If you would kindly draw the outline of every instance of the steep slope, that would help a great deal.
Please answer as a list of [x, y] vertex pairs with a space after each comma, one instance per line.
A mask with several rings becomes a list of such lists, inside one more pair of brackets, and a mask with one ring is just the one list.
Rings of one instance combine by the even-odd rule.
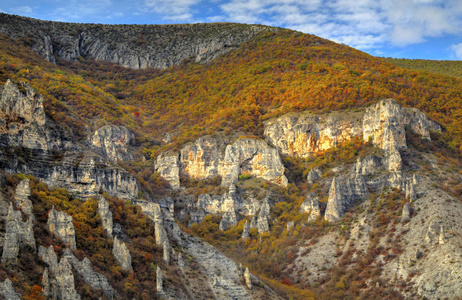
[[[2, 260], [0, 267], [1, 295], [62, 298], [153, 298], [196, 299], [261, 298], [326, 299], [383, 298], [387, 299], [460, 297], [461, 212], [461, 134], [462, 81], [456, 78], [402, 69], [351, 48], [312, 36], [286, 30], [267, 30], [251, 36], [233, 50], [201, 65], [189, 60], [164, 70], [133, 70], [83, 57], [74, 62], [59, 60], [53, 65], [28, 49], [41, 34], [27, 24], [55, 27], [63, 44], [56, 49], [76, 49], [74, 42], [67, 45], [68, 28], [85, 28], [104, 37], [103, 30], [119, 32], [121, 27], [48, 23], [21, 18], [22, 30], [38, 34], [29, 41], [14, 34], [0, 36], [0, 81], [4, 84], [0, 101], [2, 170], [6, 173], [0, 201]], [[226, 33], [234, 24], [192, 25], [210, 27]], [[185, 26], [166, 26], [176, 32], [182, 37]], [[19, 172], [29, 174], [30, 197], [24, 175], [10, 175]], [[145, 55], [141, 42], [134, 55]], [[43, 181], [60, 189], [44, 186]]]

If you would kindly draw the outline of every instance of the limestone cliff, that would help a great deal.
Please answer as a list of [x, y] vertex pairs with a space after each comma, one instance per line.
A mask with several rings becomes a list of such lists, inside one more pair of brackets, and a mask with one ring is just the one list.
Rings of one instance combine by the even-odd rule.
[[157, 159], [155, 167], [158, 173], [167, 180], [174, 189], [178, 189], [180, 185], [179, 179], [181, 175], [194, 178], [202, 179], [214, 177], [218, 175], [222, 176], [222, 185], [227, 186], [236, 183], [240, 174], [246, 174], [267, 180], [279, 185], [286, 186], [288, 182], [284, 174], [284, 167], [281, 159], [276, 149], [269, 146], [265, 141], [254, 139], [245, 138], [237, 140], [232, 144], [225, 146], [222, 140], [209, 137], [204, 137], [195, 141], [194, 144], [185, 146], [182, 150], [180, 154], [167, 152], [161, 154]]
[[301, 212], [305, 212], [309, 214], [308, 222], [309, 221], [313, 221], [317, 219], [321, 214], [320, 203], [319, 199], [317, 195], [313, 193], [309, 193], [306, 197], [303, 203], [301, 204], [300, 209]]
[[68, 215], [64, 212], [58, 211], [53, 207], [50, 211], [48, 215], [48, 220], [47, 222], [49, 231], [59, 237], [66, 245], [72, 249], [76, 249], [75, 232], [72, 216]]
[[60, 261], [55, 272], [54, 288], [52, 288], [52, 299], [65, 300], [79, 300], [81, 299], [80, 295], [76, 292], [75, 288], [74, 275], [72, 272], [72, 267], [67, 258], [63, 257]]
[[239, 139], [232, 144], [226, 147], [225, 153], [222, 165], [222, 171], [220, 172], [222, 177], [222, 185], [228, 186], [238, 180], [238, 176], [242, 173], [265, 179], [279, 185], [286, 186], [288, 181], [284, 174], [284, 167], [277, 150], [269, 146], [266, 142], [261, 140], [243, 138], [245, 139]]
[[1, 14], [0, 21], [0, 32], [14, 38], [27, 39], [32, 50], [51, 62], [61, 59], [73, 61], [81, 57], [110, 62], [134, 69], [155, 68], [166, 68], [179, 64], [184, 60], [193, 57], [196, 62], [207, 61], [236, 48], [244, 42], [263, 31], [275, 31], [279, 29], [256, 25], [246, 25], [227, 23], [168, 25], [119, 25], [81, 24], [41, 21], [23, 17]]
[[223, 159], [223, 149], [225, 146], [224, 140], [217, 138], [213, 138], [209, 136], [205, 136], [198, 139], [193, 143], [187, 145], [182, 148], [180, 155], [181, 173], [193, 178], [202, 179], [215, 177], [220, 175], [220, 166]]
[[[50, 185], [67, 188], [73, 193], [77, 193], [83, 197], [88, 197], [98, 194], [101, 189], [105, 190], [112, 195], [117, 195], [124, 198], [131, 198], [136, 196], [138, 192], [136, 180], [132, 175], [111, 163], [106, 159], [96, 154], [77, 142], [72, 136], [46, 116], [43, 104], [43, 97], [37, 94], [35, 90], [27, 83], [21, 83], [24, 93], [8, 79], [1, 92], [0, 105], [0, 162], [3, 166], [3, 170], [12, 173], [23, 173], [32, 175], [41, 179]], [[59, 154], [60, 159], [55, 159], [55, 154]]]
[[[161, 209], [153, 211], [151, 205], [143, 205], [143, 210], [149, 218], [155, 222], [162, 224], [167, 229], [168, 235], [174, 239], [178, 246], [182, 247], [183, 251], [189, 255], [197, 263], [195, 268], [196, 276], [201, 276], [201, 289], [205, 290], [210, 289], [213, 298], [222, 299], [250, 299], [257, 298], [259, 295], [265, 299], [276, 299], [278, 298], [271, 289], [254, 277], [252, 277], [249, 271], [247, 276], [252, 278], [252, 290], [249, 290], [246, 280], [236, 263], [226, 257], [213, 247], [197, 238], [181, 231], [175, 222], [172, 215], [166, 210]], [[163, 297], [170, 297], [168, 293], [172, 290], [166, 283], [166, 273], [157, 266], [157, 291]], [[194, 278], [188, 277], [184, 277], [185, 285], [194, 280]]]
[[278, 149], [282, 154], [294, 156], [307, 157], [317, 152], [326, 150], [336, 146], [340, 143], [351, 139], [362, 134], [362, 125], [359, 117], [357, 113], [348, 115], [335, 114], [329, 115], [311, 115], [303, 114], [299, 116], [291, 114], [266, 122], [264, 131], [264, 135], [267, 141]]

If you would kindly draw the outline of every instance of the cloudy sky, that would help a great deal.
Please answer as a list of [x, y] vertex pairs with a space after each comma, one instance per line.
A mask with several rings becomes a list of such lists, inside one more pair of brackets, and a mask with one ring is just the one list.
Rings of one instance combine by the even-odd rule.
[[462, 59], [462, 0], [456, 0], [133, 0], [129, 1], [113, 0], [0, 0], [0, 10], [7, 13], [47, 20], [87, 23], [126, 24], [156, 24], [212, 22], [234, 22], [260, 24], [283, 27], [317, 35], [337, 42], [346, 44], [376, 56], [433, 59]]

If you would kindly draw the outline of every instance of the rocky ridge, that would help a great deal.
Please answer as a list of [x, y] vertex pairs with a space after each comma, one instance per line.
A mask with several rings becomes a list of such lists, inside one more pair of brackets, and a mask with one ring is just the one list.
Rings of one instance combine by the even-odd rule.
[[31, 49], [47, 60], [55, 62], [59, 59], [74, 61], [80, 58], [91, 59], [116, 63], [122, 66], [134, 69], [157, 68], [163, 69], [179, 64], [184, 60], [193, 57], [196, 62], [205, 62], [213, 59], [236, 48], [241, 44], [258, 34], [267, 31], [275, 31], [279, 29], [258, 25], [246, 25], [226, 23], [168, 25], [119, 25], [81, 24], [43, 21], [22, 17], [9, 15], [1, 13], [0, 32], [14, 38], [20, 38], [30, 45]]

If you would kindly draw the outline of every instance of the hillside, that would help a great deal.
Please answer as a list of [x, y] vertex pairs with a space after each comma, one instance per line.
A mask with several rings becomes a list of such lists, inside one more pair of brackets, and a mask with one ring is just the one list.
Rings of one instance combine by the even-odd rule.
[[462, 80], [455, 77], [406, 69], [354, 49], [312, 35], [268, 27], [227, 23], [184, 25], [146, 26], [54, 23], [1, 14], [0, 19], [0, 150], [1, 183], [0, 248], [0, 294], [8, 299], [40, 299], [157, 298], [176, 299], [287, 299], [424, 298], [435, 299], [461, 297], [460, 273], [462, 252], [461, 203]]
[[401, 59], [385, 58], [385, 60], [389, 62], [404, 68], [412, 70], [425, 71], [438, 74], [452, 76], [459, 78], [462, 78], [462, 65], [461, 61], [446, 61], [434, 60], [412, 59]]

